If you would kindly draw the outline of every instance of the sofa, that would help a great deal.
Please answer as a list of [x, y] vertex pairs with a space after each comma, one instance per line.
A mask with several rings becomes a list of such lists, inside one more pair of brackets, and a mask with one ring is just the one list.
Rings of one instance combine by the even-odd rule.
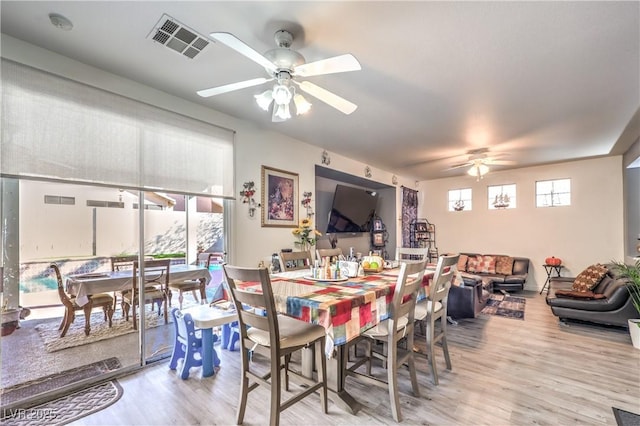
[[462, 274], [463, 278], [475, 277], [479, 277], [483, 282], [485, 289], [491, 288], [491, 291], [499, 290], [510, 291], [522, 291], [526, 281], [530, 262], [528, 258], [503, 255], [468, 253], [460, 253], [458, 265], [458, 269]]
[[585, 321], [607, 325], [628, 327], [628, 319], [640, 317], [633, 304], [629, 292], [626, 287], [628, 279], [617, 276], [610, 268], [600, 282], [593, 288], [588, 297], [575, 295], [571, 296], [566, 294], [572, 289], [574, 278], [562, 277], [551, 278], [549, 291], [546, 297], [546, 302], [550, 307], [553, 314], [563, 321], [567, 319]]

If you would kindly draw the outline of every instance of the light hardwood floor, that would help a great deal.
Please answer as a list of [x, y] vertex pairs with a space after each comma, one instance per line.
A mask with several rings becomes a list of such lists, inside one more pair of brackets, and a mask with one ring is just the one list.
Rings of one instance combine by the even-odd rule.
[[[403, 424], [440, 425], [616, 425], [612, 406], [640, 414], [640, 351], [632, 347], [627, 330], [575, 323], [561, 325], [545, 304], [544, 297], [532, 292], [525, 292], [527, 307], [524, 321], [482, 315], [474, 320], [464, 320], [448, 329], [453, 371], [446, 371], [441, 351], [437, 356], [441, 385], [433, 386], [426, 360], [418, 356], [419, 381], [422, 395], [418, 398], [412, 395], [407, 371], [403, 371], [401, 380]], [[239, 353], [222, 350], [222, 368], [216, 376], [202, 380], [199, 369], [192, 369], [190, 378], [185, 381], [168, 368], [168, 360], [118, 379], [124, 390], [122, 398], [110, 407], [80, 420], [77, 424], [92, 425], [189, 425], [234, 424], [239, 388]], [[365, 407], [354, 416], [346, 413], [330, 402], [327, 416], [321, 412], [319, 398], [314, 395], [282, 412], [281, 423], [294, 425], [311, 424], [335, 425], [374, 424], [393, 424], [387, 390], [364, 385], [348, 377], [346, 387]], [[268, 423], [269, 394], [265, 388], [250, 393], [244, 425], [263, 425]]]

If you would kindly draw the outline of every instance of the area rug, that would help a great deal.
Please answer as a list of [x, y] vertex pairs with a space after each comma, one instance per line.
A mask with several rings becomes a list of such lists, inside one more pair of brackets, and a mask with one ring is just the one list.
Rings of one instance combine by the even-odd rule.
[[65, 425], [108, 407], [120, 399], [123, 393], [122, 388], [116, 380], [112, 380], [27, 409], [13, 409], [3, 410], [2, 424], [9, 426], [34, 426]]
[[640, 426], [640, 415], [627, 411], [613, 407], [612, 408], [613, 412], [618, 426]]
[[23, 383], [0, 390], [0, 396], [2, 407], [6, 407], [18, 401], [54, 390], [70, 384], [116, 370], [122, 366], [117, 358], [113, 357], [107, 359], [57, 373]]
[[500, 294], [492, 294], [487, 304], [480, 313], [491, 315], [520, 320], [524, 320], [526, 298], [518, 297]]

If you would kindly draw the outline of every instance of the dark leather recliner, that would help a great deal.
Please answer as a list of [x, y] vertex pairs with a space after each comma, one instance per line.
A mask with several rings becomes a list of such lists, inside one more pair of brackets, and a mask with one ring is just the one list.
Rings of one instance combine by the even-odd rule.
[[492, 293], [492, 284], [490, 280], [488, 283], [483, 283], [483, 280], [478, 277], [463, 277], [464, 284], [460, 286], [451, 286], [448, 297], [447, 308], [447, 315], [455, 319], [470, 318], [475, 318], [482, 310], [486, 305]]
[[553, 314], [561, 320], [572, 319], [610, 325], [628, 327], [628, 319], [637, 318], [639, 315], [634, 306], [627, 287], [628, 280], [617, 276], [611, 269], [592, 291], [597, 294], [602, 294], [606, 297], [599, 299], [586, 299], [556, 296], [555, 292], [559, 289], [571, 290], [574, 278], [560, 277], [551, 278], [549, 292], [546, 297], [546, 302], [551, 308]]

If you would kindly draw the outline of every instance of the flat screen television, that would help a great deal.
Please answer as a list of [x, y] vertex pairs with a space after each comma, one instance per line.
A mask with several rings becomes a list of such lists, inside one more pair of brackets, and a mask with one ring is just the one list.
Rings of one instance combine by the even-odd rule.
[[375, 191], [371, 191], [359, 188], [341, 185], [337, 185], [328, 222], [326, 233], [346, 233], [369, 232], [370, 222], [376, 211], [378, 199], [378, 195]]

